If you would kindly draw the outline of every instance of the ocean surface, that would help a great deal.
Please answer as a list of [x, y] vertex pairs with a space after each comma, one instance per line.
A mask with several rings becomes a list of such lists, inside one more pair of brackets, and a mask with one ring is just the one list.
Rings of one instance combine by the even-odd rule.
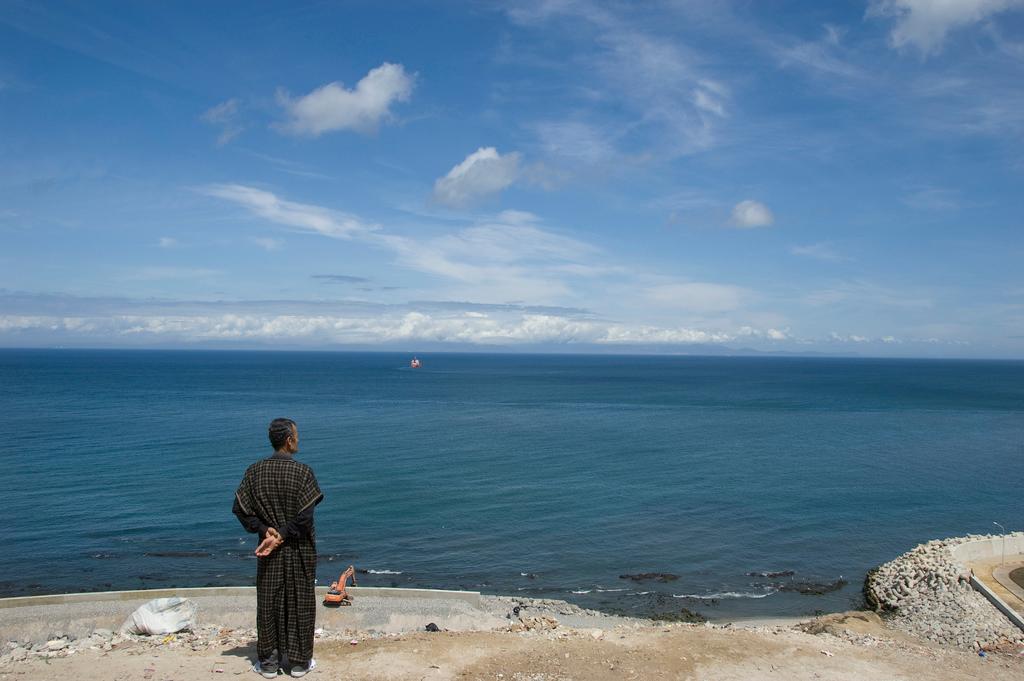
[[[374, 353], [0, 350], [0, 417], [3, 421], [4, 517], [0, 572], [0, 596], [116, 589], [254, 584], [254, 543], [230, 512], [235, 489], [247, 464], [270, 454], [265, 428], [272, 417], [289, 416], [300, 424], [300, 459], [314, 467], [326, 498], [316, 511], [320, 584], [326, 584], [351, 562], [362, 584], [472, 589], [490, 593], [563, 598], [584, 606], [637, 613], [697, 611], [710, 618], [799, 614], [845, 609], [858, 603], [864, 572], [928, 539], [1024, 526], [1024, 362], [849, 359], [427, 354], [420, 369], [409, 369], [409, 355]], [[625, 579], [648, 572], [677, 577]]]

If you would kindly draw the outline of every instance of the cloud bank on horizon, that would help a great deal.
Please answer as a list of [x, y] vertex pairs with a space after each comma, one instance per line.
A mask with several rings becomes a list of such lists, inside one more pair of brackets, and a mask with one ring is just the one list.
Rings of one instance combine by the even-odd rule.
[[1024, 241], [1020, 229], [1024, 139], [1024, 0], [870, 0], [833, 6], [795, 0], [771, 7], [739, 2], [653, 3], [638, 13], [613, 2], [526, 0], [488, 5], [411, 3], [398, 14], [367, 6], [263, 3], [217, 6], [206, 19], [176, 6], [8, 5], [0, 8], [0, 146], [6, 161], [0, 168], [0, 346], [420, 348], [659, 352], [755, 351], [903, 356], [1024, 357]]

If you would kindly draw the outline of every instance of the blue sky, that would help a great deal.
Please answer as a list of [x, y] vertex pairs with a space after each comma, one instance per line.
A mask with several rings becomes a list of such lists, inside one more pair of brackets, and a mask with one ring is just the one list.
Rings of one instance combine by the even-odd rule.
[[637, 4], [552, 0], [519, 2], [67, 3], [5, 2], [0, 12], [0, 346], [226, 347], [539, 350], [621, 352], [769, 351], [911, 356], [1024, 358], [1024, 200], [1024, 0], [670, 1]]

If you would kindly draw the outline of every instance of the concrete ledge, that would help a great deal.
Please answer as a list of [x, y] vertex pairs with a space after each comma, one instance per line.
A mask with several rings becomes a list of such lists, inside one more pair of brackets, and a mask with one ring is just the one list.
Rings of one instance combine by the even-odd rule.
[[[0, 599], [0, 609], [33, 606], [56, 605], [96, 602], [144, 600], [176, 596], [189, 597], [248, 596], [255, 598], [256, 591], [255, 587], [205, 587], [201, 588], [181, 588], [94, 592], [18, 597]], [[408, 588], [380, 587], [348, 587], [354, 596], [370, 596], [384, 598], [412, 598], [436, 600], [454, 600], [463, 602], [475, 607], [480, 605], [480, 592]], [[320, 600], [329, 587], [317, 587], [316, 592]]]
[[978, 579], [972, 574], [970, 580], [970, 584], [983, 595], [1012, 622], [1020, 629], [1024, 631], [1024, 618], [987, 587], [982, 581]]
[[[197, 618], [199, 627], [214, 626], [232, 629], [250, 629], [254, 626], [257, 601], [256, 587], [212, 587], [202, 588], [158, 589], [35, 596], [0, 599], [0, 642], [14, 640], [38, 643], [63, 635], [80, 638], [98, 629], [117, 630], [136, 608], [154, 598], [177, 596], [190, 598], [198, 608]], [[329, 608], [319, 604], [328, 587], [319, 587], [317, 591], [316, 617], [318, 625], [334, 631], [356, 630], [363, 631], [403, 632], [421, 630], [428, 621], [453, 631], [489, 630], [505, 622], [488, 609], [482, 596], [477, 592], [392, 588], [354, 587], [350, 589], [356, 601], [352, 607]]]

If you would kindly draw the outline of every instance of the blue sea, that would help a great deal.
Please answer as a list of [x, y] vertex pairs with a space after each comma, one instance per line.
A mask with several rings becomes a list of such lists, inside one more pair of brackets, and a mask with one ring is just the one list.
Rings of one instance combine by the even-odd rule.
[[[352, 562], [362, 584], [482, 590], [487, 593], [562, 598], [588, 607], [637, 613], [696, 611], [710, 618], [803, 614], [849, 608], [858, 602], [865, 571], [931, 538], [1024, 527], [1024, 362], [798, 358], [428, 354], [414, 371], [408, 354], [304, 352], [0, 350], [0, 413], [4, 426], [4, 536], [0, 553], [0, 595], [255, 583], [254, 536], [245, 534], [229, 509], [246, 465], [270, 453], [265, 427], [273, 417], [292, 417], [300, 425], [300, 459], [313, 466], [326, 497], [316, 512], [320, 583], [326, 584]], [[627, 579], [648, 572], [676, 577]]]

